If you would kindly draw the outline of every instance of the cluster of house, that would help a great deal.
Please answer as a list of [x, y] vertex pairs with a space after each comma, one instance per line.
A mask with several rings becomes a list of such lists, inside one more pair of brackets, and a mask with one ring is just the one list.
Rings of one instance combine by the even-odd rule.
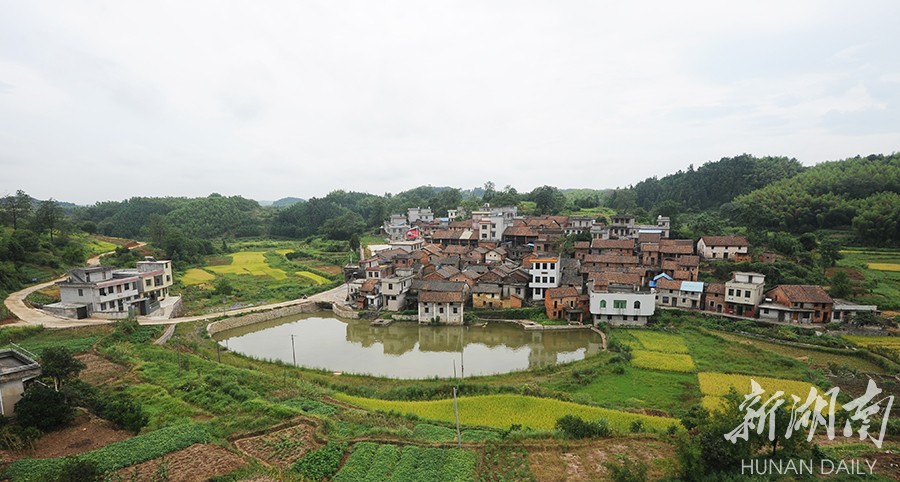
[[124, 318], [130, 315], [151, 315], [159, 310], [161, 301], [169, 297], [169, 290], [174, 282], [171, 260], [157, 260], [151, 257], [147, 257], [142, 261], [137, 262], [135, 269], [117, 269], [106, 266], [83, 267], [70, 270], [66, 280], [56, 283], [60, 291], [60, 302], [42, 306], [44, 310], [64, 317], [79, 319], [90, 317], [96, 317], [113, 319]]
[[[419, 323], [463, 324], [465, 306], [484, 308], [514, 308], [543, 304], [548, 317], [578, 323], [645, 324], [659, 306], [710, 311], [736, 316], [802, 323], [824, 323], [861, 311], [874, 311], [878, 308], [832, 300], [820, 286], [782, 284], [766, 292], [764, 274], [737, 272], [725, 283], [707, 283], [697, 280], [702, 260], [750, 260], [749, 243], [743, 236], [702, 236], [698, 242], [670, 238], [670, 219], [660, 216], [655, 225], [640, 225], [629, 215], [614, 215], [609, 225], [581, 216], [518, 216], [516, 207], [493, 207], [486, 205], [467, 216], [462, 209], [450, 211], [454, 218], [435, 218], [430, 208], [410, 208], [406, 216], [394, 215], [383, 225], [388, 244], [349, 270], [351, 280], [348, 296], [357, 309], [402, 311], [415, 308]], [[566, 235], [590, 232], [591, 241], [575, 242], [573, 257], [560, 256], [555, 250]]]

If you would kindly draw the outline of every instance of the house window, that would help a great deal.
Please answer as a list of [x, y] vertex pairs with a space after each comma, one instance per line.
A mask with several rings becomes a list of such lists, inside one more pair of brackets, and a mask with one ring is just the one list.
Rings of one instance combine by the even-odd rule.
[[765, 314], [769, 314], [769, 309], [764, 309], [763, 312]]
[[734, 294], [734, 289], [728, 289], [728, 296], [733, 296]]
[[555, 283], [555, 277], [552, 277], [552, 275], [549, 279], [550, 284], [551, 283]]
[[667, 304], [668, 302], [669, 304], [669, 298], [668, 296], [664, 296], [662, 299], [662, 302]]
[[633, 321], [638, 321], [638, 316], [636, 315], [634, 316], [633, 317]]
[[600, 308], [605, 308], [607, 307], [607, 303], [606, 300], [600, 300], [600, 305], [599, 303]]
[[[103, 296], [107, 293], [106, 292], [105, 288], [100, 288], [99, 294], [102, 296]], [[83, 290], [79, 289], [79, 296], [83, 296], [81, 291]]]
[[623, 309], [627, 308], [627, 301], [625, 300], [614, 300], [614, 309]]
[[166, 275], [166, 280], [167, 282], [171, 281], [171, 277], [170, 275]]
[[453, 307], [452, 311], [454, 315], [458, 313], [458, 307]]
[[607, 320], [612, 320], [612, 316], [611, 315], [607, 315]]
[[[78, 296], [81, 297], [83, 296], [83, 289], [78, 289]], [[103, 294], [102, 292], [101, 290], [101, 294]]]
[[106, 308], [106, 304], [104, 301], [100, 306], [101, 310], [105, 310]]
[[393, 289], [393, 285], [389, 283], [388, 285], [388, 289], [391, 290]]
[[444, 308], [442, 305], [439, 309], [439, 313], [442, 314], [444, 313]]
[[429, 307], [426, 305], [424, 308], [424, 313], [429, 313]]
[[146, 279], [145, 281], [145, 285], [148, 286], [152, 285], [151, 284], [151, 280], [150, 279]]
[[634, 301], [634, 309], [639, 309], [641, 308], [641, 304], [640, 301], [636, 301], [638, 300]]
[[751, 292], [749, 290], [745, 290], [745, 296], [746, 298], [750, 298], [751, 296]]

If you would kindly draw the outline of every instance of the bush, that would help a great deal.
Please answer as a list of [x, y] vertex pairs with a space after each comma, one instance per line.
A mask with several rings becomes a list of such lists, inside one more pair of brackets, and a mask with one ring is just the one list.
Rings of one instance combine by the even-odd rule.
[[636, 419], [630, 424], [630, 432], [633, 433], [638, 433], [643, 432], [644, 428], [642, 420]]
[[56, 482], [99, 482], [103, 475], [95, 462], [74, 457], [67, 457], [64, 461], [59, 474], [55, 479]]
[[25, 392], [23, 396], [15, 405], [15, 412], [18, 423], [24, 427], [33, 427], [43, 431], [49, 431], [63, 426], [74, 420], [74, 411], [72, 406], [68, 403], [64, 394], [34, 382]]
[[642, 482], [647, 480], [647, 465], [642, 461], [635, 461], [624, 457], [620, 457], [621, 464], [617, 464], [612, 462], [608, 462], [603, 465], [610, 471], [610, 480], [617, 482]]
[[124, 393], [119, 392], [107, 397], [103, 397], [96, 399], [91, 407], [92, 411], [99, 416], [114, 423], [119, 426], [138, 434], [143, 427], [147, 425], [149, 418], [143, 411], [141, 405], [136, 403], [133, 398]]
[[577, 439], [596, 437], [606, 437], [611, 436], [612, 432], [608, 425], [608, 421], [601, 418], [594, 422], [586, 421], [575, 415], [565, 415], [557, 420], [555, 427], [569, 437]]

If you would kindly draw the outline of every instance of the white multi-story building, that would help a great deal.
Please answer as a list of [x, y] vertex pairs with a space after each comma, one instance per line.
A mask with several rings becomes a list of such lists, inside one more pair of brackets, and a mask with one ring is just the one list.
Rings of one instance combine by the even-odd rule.
[[404, 240], [407, 232], [410, 228], [410, 224], [407, 222], [407, 218], [400, 214], [393, 214], [388, 221], [383, 224], [384, 233], [389, 237], [391, 241]]
[[387, 310], [394, 311], [399, 311], [405, 308], [407, 294], [414, 278], [412, 270], [398, 270], [396, 274], [381, 280], [381, 293], [384, 299], [383, 305]]
[[655, 293], [648, 291], [636, 291], [631, 287], [618, 287], [612, 284], [606, 291], [590, 291], [589, 308], [595, 324], [602, 322], [619, 325], [646, 325], [649, 319], [655, 312]]
[[424, 222], [429, 223], [434, 220], [434, 213], [430, 207], [424, 208], [416, 207], [414, 208], [408, 208], [407, 213], [407, 220], [410, 225], [412, 225], [418, 222]]
[[159, 309], [159, 302], [169, 296], [169, 289], [174, 283], [171, 260], [157, 260], [147, 256], [144, 261], [138, 262], [136, 269], [116, 269], [104, 266], [76, 268], [70, 271], [68, 279], [57, 284], [60, 290], [61, 303], [44, 306], [50, 311], [63, 316], [79, 318], [90, 317], [96, 315], [107, 318], [124, 318], [131, 314], [147, 315]]
[[559, 287], [561, 275], [560, 263], [557, 257], [532, 258], [530, 271], [531, 279], [529, 286], [533, 300], [543, 300], [545, 289]]
[[732, 280], [725, 282], [725, 303], [726, 301], [725, 313], [743, 316], [754, 317], [756, 313], [756, 309], [763, 300], [765, 275], [759, 273], [745, 272], [734, 272]]
[[746, 237], [742, 236], [702, 236], [697, 243], [697, 252], [703, 259], [733, 259], [736, 257], [747, 256], [749, 252], [749, 243]]

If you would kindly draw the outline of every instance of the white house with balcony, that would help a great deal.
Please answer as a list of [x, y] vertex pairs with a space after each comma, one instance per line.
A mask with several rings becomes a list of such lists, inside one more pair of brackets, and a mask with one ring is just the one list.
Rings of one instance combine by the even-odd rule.
[[648, 291], [636, 291], [632, 287], [618, 286], [613, 284], [604, 291], [591, 291], [589, 298], [589, 308], [594, 324], [604, 322], [616, 325], [646, 325], [650, 318], [655, 312], [655, 293]]

